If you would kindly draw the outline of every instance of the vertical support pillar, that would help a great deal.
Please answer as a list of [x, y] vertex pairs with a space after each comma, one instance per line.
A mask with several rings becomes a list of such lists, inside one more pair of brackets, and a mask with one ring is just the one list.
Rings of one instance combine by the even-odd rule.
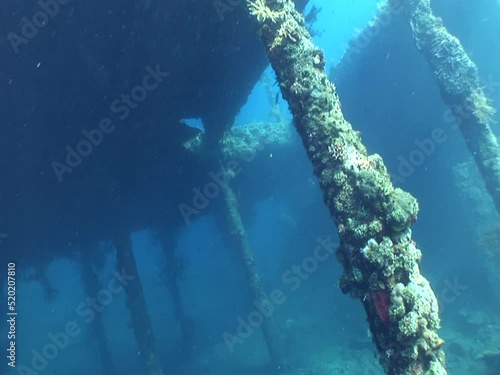
[[[228, 230], [235, 241], [237, 251], [247, 278], [254, 303], [263, 307], [270, 304], [270, 301], [266, 294], [257, 270], [256, 264], [252, 250], [249, 244], [248, 239], [238, 207], [238, 203], [236, 195], [230, 186], [229, 177], [224, 180], [228, 182], [221, 187], [224, 201], [225, 210], [224, 214]], [[278, 331], [274, 325], [273, 316], [268, 317], [264, 317], [261, 328], [268, 350], [269, 355], [274, 368], [279, 369], [283, 367], [285, 363], [285, 359], [280, 346]], [[232, 175], [230, 171], [225, 171], [226, 175]]]
[[167, 230], [159, 230], [160, 240], [161, 245], [166, 258], [166, 277], [167, 287], [173, 300], [175, 317], [179, 323], [182, 337], [181, 349], [183, 354], [189, 356], [194, 343], [193, 342], [193, 322], [186, 317], [183, 306], [178, 281], [182, 274], [179, 273], [179, 269], [177, 266], [177, 259], [175, 256], [175, 248], [176, 242], [172, 234]]
[[410, 23], [417, 48], [421, 51], [431, 68], [441, 92], [442, 99], [449, 107], [482, 176], [488, 191], [494, 202], [496, 209], [500, 214], [500, 147], [497, 139], [490, 127], [495, 110], [491, 105], [482, 86], [477, 66], [469, 57], [459, 39], [452, 35], [443, 24], [442, 20], [434, 15], [431, 6], [430, 0], [389, 0], [393, 7], [402, 7], [405, 15]]
[[133, 252], [132, 243], [128, 233], [118, 233], [113, 239], [116, 250], [118, 273], [123, 272], [134, 277], [125, 287], [126, 299], [126, 305], [130, 312], [132, 327], [140, 352], [144, 362], [146, 375], [162, 375], [161, 365], [156, 350], [156, 346], [151, 323], [145, 300], [142, 286]]
[[47, 302], [53, 302], [56, 298], [58, 292], [52, 285], [47, 275], [48, 264], [44, 264], [37, 267], [35, 271], [34, 279], [38, 281], [41, 285], [43, 289], [45, 298]]
[[[116, 374], [111, 351], [109, 350], [109, 346], [105, 331], [102, 312], [98, 312], [95, 316], [91, 323], [92, 332], [97, 340], [101, 365], [104, 373], [108, 375], [112, 375]], [[102, 287], [92, 261], [93, 248], [80, 251], [80, 258], [81, 276], [87, 296], [97, 296]]]
[[338, 228], [341, 243], [336, 254], [345, 269], [340, 284], [341, 290], [360, 300], [364, 306], [382, 366], [389, 375], [446, 375], [445, 358], [442, 348], [444, 342], [436, 332], [440, 324], [437, 299], [429, 283], [420, 273], [419, 264], [421, 253], [412, 239], [411, 225], [415, 222], [418, 211], [417, 200], [399, 188], [394, 188], [382, 159], [379, 155], [368, 155], [359, 135], [345, 119], [335, 87], [329, 80], [325, 72], [326, 61], [323, 51], [314, 45], [302, 15], [297, 12], [292, 0], [247, 0], [248, 11], [255, 22], [280, 86], [283, 96], [288, 103], [297, 129], [320, 184], [325, 202]]

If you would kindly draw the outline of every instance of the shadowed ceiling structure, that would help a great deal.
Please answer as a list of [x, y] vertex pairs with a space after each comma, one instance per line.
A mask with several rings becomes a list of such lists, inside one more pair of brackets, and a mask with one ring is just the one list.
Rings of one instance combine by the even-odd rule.
[[[3, 52], [0, 62], [0, 97], [3, 109], [0, 166], [2, 172], [0, 232], [8, 234], [5, 245], [19, 252], [36, 248], [46, 255], [68, 250], [78, 244], [94, 243], [107, 238], [118, 228], [133, 230], [151, 227], [154, 222], [176, 227], [184, 224], [178, 209], [179, 203], [192, 201], [192, 189], [206, 183], [208, 174], [193, 155], [182, 148], [182, 143], [198, 132], [179, 123], [183, 118], [201, 118], [207, 133], [216, 139], [229, 128], [267, 64], [267, 58], [243, 4], [215, 8], [212, 0], [199, 1], [189, 0], [139, 2], [127, 0], [60, 4], [43, 26], [33, 31], [26, 25], [35, 23], [41, 9], [39, 5], [28, 1], [7, 2], [0, 5], [0, 46]], [[406, 25], [396, 18], [359, 53], [347, 53], [332, 78], [337, 84], [347, 114], [355, 124], [381, 124], [406, 120], [414, 103], [398, 90], [414, 86], [415, 79], [422, 87], [422, 100], [440, 100], [427, 94], [426, 88], [434, 83], [429, 75], [423, 80], [428, 68], [415, 49]], [[493, 23], [477, 19], [484, 13], [465, 1], [450, 8], [442, 0], [433, 2], [437, 12], [468, 48], [485, 35], [495, 35]], [[67, 165], [68, 154], [89, 138], [84, 133], [98, 129], [104, 120], [108, 130], [87, 155], [73, 160], [74, 168]], [[362, 130], [370, 144], [383, 153], [387, 138], [381, 139], [378, 126]], [[486, 76], [495, 68], [489, 61], [478, 61]], [[401, 63], [414, 73], [395, 76]], [[264, 194], [268, 184], [250, 191], [245, 194]], [[145, 99], [140, 102], [127, 98], [145, 93]], [[484, 0], [480, 6], [495, 7], [493, 0]], [[54, 171], [54, 162], [58, 164], [62, 183]], [[374, 94], [378, 89], [385, 86], [385, 95]], [[307, 1], [302, 0], [296, 3], [303, 10]], [[466, 27], [481, 24], [481, 29]], [[351, 48], [358, 48], [354, 39]], [[154, 78], [143, 81], [148, 74]]]
[[[192, 199], [192, 188], [206, 183], [206, 177], [196, 159], [182, 148], [182, 142], [197, 133], [179, 122], [185, 118], [201, 118], [210, 137], [216, 140], [229, 128], [267, 64], [267, 57], [244, 5], [214, 0], [126, 1], [59, 2], [57, 6], [43, 10], [38, 3], [23, 1], [1, 3], [0, 8], [0, 47], [3, 51], [0, 63], [0, 99], [2, 103], [2, 125], [1, 166], [2, 174], [0, 231], [8, 234], [8, 247], [23, 252], [32, 249], [62, 251], [75, 244], [92, 243], [107, 238], [118, 227], [131, 230], [149, 227], [152, 222], [165, 222], [175, 226], [183, 224], [177, 206]], [[296, 3], [302, 10], [308, 1], [301, 0]], [[93, 134], [93, 145], [89, 148], [89, 134]], [[101, 138], [95, 129], [105, 130]]]

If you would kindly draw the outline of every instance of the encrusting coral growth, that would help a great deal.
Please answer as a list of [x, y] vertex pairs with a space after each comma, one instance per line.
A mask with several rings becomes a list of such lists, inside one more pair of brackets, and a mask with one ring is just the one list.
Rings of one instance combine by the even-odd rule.
[[[392, 186], [389, 175], [380, 156], [367, 154], [358, 134], [344, 118], [335, 88], [325, 73], [325, 58], [322, 50], [314, 45], [307, 30], [303, 16], [297, 12], [291, 0], [248, 0], [248, 8], [256, 23], [279, 83], [282, 94], [288, 103], [294, 118], [294, 123], [306, 149], [323, 192], [325, 202], [337, 224], [341, 241], [336, 255], [345, 268], [340, 284], [342, 291], [362, 300], [379, 354], [379, 361], [389, 375], [445, 375], [443, 343], [436, 332], [440, 325], [437, 300], [427, 280], [421, 275], [418, 264], [422, 254], [411, 237], [411, 225], [415, 222], [418, 210], [418, 203], [410, 194]], [[284, 27], [293, 38], [282, 38]], [[273, 16], [262, 17], [263, 13]]]
[[268, 19], [269, 19], [274, 22], [275, 22], [275, 16], [276, 18], [275, 12], [271, 11], [266, 5], [265, 0], [254, 0], [256, 1], [249, 2], [249, 9], [251, 14], [256, 17], [258, 21], [264, 21]]
[[444, 101], [452, 110], [456, 121], [472, 154], [484, 180], [486, 187], [494, 202], [497, 210], [500, 214], [500, 147], [496, 138], [490, 127], [495, 111], [481, 86], [477, 67], [467, 54], [459, 40], [448, 32], [440, 18], [435, 16], [432, 11], [430, 0], [388, 0], [394, 6], [402, 7], [405, 15], [409, 18], [417, 48], [421, 51], [431, 67], [440, 89]]
[[255, 123], [230, 129], [218, 143], [220, 150], [211, 149], [203, 150], [204, 142], [204, 133], [200, 134], [184, 143], [184, 148], [194, 153], [204, 157], [211, 156], [216, 156], [220, 151], [226, 160], [240, 160], [245, 159], [249, 155], [254, 155], [267, 144], [275, 146], [285, 146], [291, 143], [291, 127], [285, 122], [278, 123]]

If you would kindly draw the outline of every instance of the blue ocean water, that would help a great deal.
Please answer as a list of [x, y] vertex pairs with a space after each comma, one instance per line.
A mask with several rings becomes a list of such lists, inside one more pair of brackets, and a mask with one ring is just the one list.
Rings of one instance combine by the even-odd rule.
[[[0, 221], [1, 301], [0, 343], [4, 352], [0, 375], [121, 374], [244, 374], [351, 375], [383, 374], [362, 304], [341, 292], [338, 282], [343, 270], [334, 253], [339, 243], [338, 230], [322, 198], [322, 193], [273, 73], [250, 28], [238, 35], [247, 14], [241, 1], [226, 1], [220, 9], [207, 0], [201, 13], [197, 1], [54, 2], [17, 1], [0, 6], [1, 44], [6, 58], [0, 63], [2, 145], [0, 203], [5, 213]], [[418, 198], [420, 211], [412, 233], [423, 254], [421, 272], [430, 281], [439, 303], [449, 374], [500, 374], [500, 265], [498, 215], [462, 137], [443, 102], [432, 72], [411, 38], [410, 29], [398, 17], [365, 30], [378, 11], [377, 0], [313, 0], [306, 3], [304, 14], [320, 9], [312, 26], [315, 43], [325, 51], [328, 75], [337, 88], [346, 118], [360, 134], [369, 152], [381, 154], [396, 185]], [[433, 0], [433, 8], [475, 62], [491, 106], [498, 108], [500, 81], [500, 7], [497, 0]], [[196, 138], [256, 125], [289, 129], [283, 140], [269, 132], [259, 139], [257, 151], [232, 155], [234, 175], [231, 185], [248, 242], [242, 242], [272, 303], [263, 306], [256, 303], [242, 259], [241, 244], [235, 239], [224, 197], [225, 178], [220, 165], [207, 163], [214, 149], [190, 148]], [[263, 327], [271, 321], [285, 361], [276, 367], [270, 359]], [[258, 142], [248, 134], [240, 146], [243, 151]], [[491, 124], [497, 137], [499, 117], [496, 113]]]

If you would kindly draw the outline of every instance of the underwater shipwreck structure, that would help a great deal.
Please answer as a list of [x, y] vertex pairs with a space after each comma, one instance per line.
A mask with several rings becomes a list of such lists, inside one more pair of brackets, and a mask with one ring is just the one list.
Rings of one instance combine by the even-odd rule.
[[[394, 183], [393, 169], [377, 154], [369, 155], [357, 129], [375, 118], [382, 125], [394, 108], [385, 96], [373, 95], [368, 89], [359, 94], [354, 83], [369, 77], [364, 85], [390, 86], [390, 64], [400, 66], [402, 59], [386, 57], [402, 46], [405, 52], [415, 50], [409, 67], [428, 70], [422, 96], [430, 100], [437, 99], [424, 90], [438, 86], [444, 103], [452, 108], [452, 121], [462, 120], [459, 126], [496, 206], [500, 207], [500, 177], [498, 143], [489, 126], [494, 115], [476, 68], [460, 43], [431, 12], [429, 1], [389, 1], [367, 31], [377, 27], [377, 20], [389, 14], [393, 21], [361, 48], [355, 39], [339, 64], [328, 79], [324, 53], [314, 45], [301, 13], [307, 2], [286, 0], [204, 1], [196, 5], [180, 0], [153, 7], [130, 0], [111, 5], [95, 1], [59, 9], [65, 16], [50, 18], [51, 27], [61, 32], [43, 33], [22, 43], [0, 63], [1, 97], [6, 106], [4, 147], [0, 148], [4, 180], [0, 197], [3, 209], [0, 230], [9, 234], [2, 244], [10, 249], [1, 259], [15, 257], [42, 270], [56, 257], [74, 258], [82, 265], [82, 281], [90, 295], [101, 289], [97, 274], [100, 243], [109, 242], [116, 255], [117, 267], [134, 276], [125, 290], [131, 325], [146, 375], [171, 374], [160, 356], [129, 234], [146, 228], [157, 232], [168, 263], [167, 283], [181, 330], [182, 352], [191, 350], [194, 330], [182, 304], [178, 270], [173, 267], [176, 231], [201, 214], [201, 210], [179, 212], [179, 202], [190, 202], [192, 187], [204, 185], [207, 171], [220, 171], [222, 204], [209, 206], [205, 212], [217, 212], [228, 244], [236, 250], [253, 299], [261, 302], [269, 298], [261, 282], [233, 185], [239, 174], [232, 160], [257, 158], [264, 145], [272, 149], [286, 149], [290, 144], [289, 128], [282, 122], [231, 130], [234, 119], [270, 59], [283, 97], [288, 102], [294, 121], [342, 241], [336, 254], [345, 271], [339, 283], [342, 291], [362, 301], [381, 364], [388, 375], [446, 375], [443, 341], [436, 332], [440, 326], [437, 298], [419, 268], [421, 252], [412, 238], [411, 227], [417, 219], [418, 204], [415, 198]], [[273, 369], [286, 368], [287, 360], [278, 340], [278, 329], [269, 318], [261, 327]], [[117, 372], [102, 320], [95, 320], [92, 328], [100, 346], [102, 370], [108, 375]], [[36, 9], [32, 4], [0, 4], [1, 11], [15, 17], [0, 26], [3, 35], [17, 29], [17, 18]], [[182, 125], [185, 118], [202, 118], [205, 129], [203, 133]], [[131, 95], [144, 92], [149, 98], [129, 105], [122, 95]], [[266, 192], [237, 186], [250, 200]], [[365, 101], [378, 110], [368, 114], [355, 110]], [[381, 74], [368, 74], [365, 59], [370, 59]], [[172, 36], [179, 30], [185, 30], [185, 47]], [[35, 273], [49, 294], [53, 293], [42, 272]], [[51, 51], [64, 48], [65, 58], [54, 59]], [[439, 122], [441, 113], [426, 113], [427, 120]], [[93, 17], [98, 21], [93, 29], [81, 21]], [[2, 47], [13, 48], [12, 39], [1, 39]], [[445, 14], [446, 1], [436, 1], [438, 10]], [[374, 125], [362, 133], [380, 132]], [[374, 150], [389, 139], [380, 139]], [[287, 157], [279, 161], [286, 169]], [[189, 13], [187, 18], [171, 16]], [[46, 134], [54, 134], [46, 143]]]
[[319, 180], [325, 201], [337, 225], [341, 242], [337, 255], [345, 270], [340, 282], [341, 290], [363, 301], [373, 335], [381, 355], [380, 360], [389, 375], [427, 373], [446, 374], [442, 339], [436, 333], [439, 323], [437, 299], [428, 282], [421, 274], [418, 265], [421, 253], [412, 240], [410, 226], [415, 222], [418, 211], [417, 201], [409, 194], [393, 186], [386, 168], [380, 156], [368, 154], [359, 136], [343, 116], [338, 96], [325, 71], [325, 58], [322, 50], [315, 46], [306, 27], [304, 19], [291, 1], [249, 2], [249, 11], [254, 16], [284, 97], [289, 104], [295, 124]]
[[458, 126], [462, 133], [470, 152], [473, 156], [484, 180], [487, 189], [493, 200], [498, 212], [500, 213], [500, 147], [497, 139], [490, 126], [493, 122], [495, 111], [490, 102], [481, 83], [478, 69], [474, 62], [468, 56], [460, 41], [445, 28], [441, 19], [435, 16], [431, 8], [430, 0], [412, 1], [403, 1], [395, 0], [389, 4], [392, 9], [400, 7], [411, 25], [414, 39], [417, 47], [423, 54], [430, 65], [441, 92], [444, 102], [451, 108]]

